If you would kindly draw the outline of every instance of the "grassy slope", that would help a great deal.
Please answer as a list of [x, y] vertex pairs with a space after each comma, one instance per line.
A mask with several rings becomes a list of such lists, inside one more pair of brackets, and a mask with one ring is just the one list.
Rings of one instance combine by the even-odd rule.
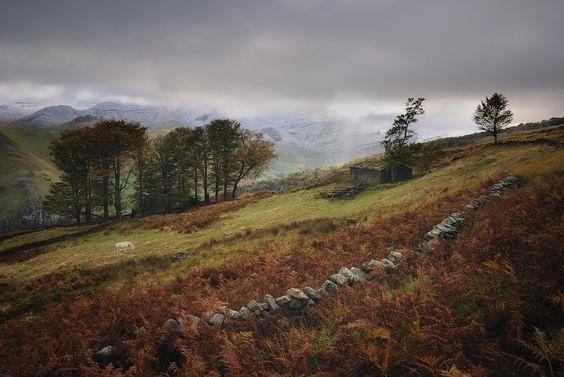
[[51, 130], [32, 126], [28, 126], [17, 124], [0, 124], [0, 137], [2, 141], [0, 152], [0, 221], [15, 215], [27, 199], [42, 196], [47, 192], [50, 181], [57, 176], [57, 170], [48, 158], [48, 144], [57, 134]]
[[[272, 196], [238, 210], [224, 214], [213, 226], [190, 234], [158, 229], [148, 230], [127, 230], [113, 229], [77, 240], [64, 242], [46, 248], [43, 254], [27, 261], [0, 265], [0, 278], [6, 282], [25, 282], [47, 274], [78, 268], [92, 268], [111, 265], [131, 259], [170, 254], [174, 252], [200, 249], [196, 256], [185, 262], [187, 267], [220, 261], [224, 261], [226, 257], [237, 256], [236, 250], [263, 245], [281, 244], [298, 234], [290, 232], [281, 238], [267, 232], [262, 238], [251, 237], [233, 238], [238, 235], [282, 226], [298, 222], [328, 218], [382, 218], [402, 210], [414, 209], [444, 198], [452, 197], [465, 190], [474, 190], [487, 179], [498, 177], [505, 168], [529, 178], [547, 172], [564, 169], [564, 152], [545, 145], [506, 146], [475, 145], [457, 152], [457, 160], [424, 176], [405, 183], [382, 186], [365, 191], [352, 200], [331, 202], [317, 198], [317, 194], [328, 187], [300, 191]], [[113, 243], [127, 239], [136, 245], [135, 253], [120, 255], [114, 254]], [[213, 247], [205, 247], [213, 241]]]
[[[475, 192], [461, 194], [412, 211], [401, 211], [385, 220], [379, 219], [359, 227], [349, 226], [324, 234], [315, 233], [259, 256], [248, 251], [247, 258], [217, 266], [198, 269], [170, 281], [135, 290], [130, 286], [55, 306], [41, 313], [10, 322], [0, 328], [5, 336], [0, 338], [0, 366], [10, 375], [248, 375], [285, 375], [348, 376], [352, 375], [397, 376], [526, 376], [561, 375], [562, 369], [561, 270], [562, 166], [559, 161], [547, 170], [560, 172], [549, 176], [526, 172], [519, 186], [507, 189], [500, 198], [491, 198], [482, 209], [467, 213], [465, 225], [456, 239], [442, 242], [432, 256], [405, 251], [405, 261], [392, 273], [379, 276], [373, 281], [347, 288], [298, 316], [273, 315], [246, 321], [229, 321], [221, 326], [191, 327], [187, 314], [199, 314], [217, 308], [223, 301], [236, 308], [267, 292], [278, 295], [288, 286], [317, 286], [329, 275], [344, 265], [356, 265], [370, 257], [383, 258], [390, 246], [407, 248], [417, 244], [423, 233], [462, 204], [486, 191], [493, 182], [486, 182]], [[92, 352], [108, 345], [115, 347], [110, 365], [93, 361]], [[161, 325], [177, 315], [185, 320], [176, 332]], [[542, 338], [534, 336], [534, 326], [542, 331]]]
[[[535, 231], [546, 226], [549, 216], [556, 217], [557, 192], [531, 194], [545, 179], [544, 173], [564, 172], [564, 151], [547, 145], [474, 145], [449, 152], [449, 157], [439, 160], [431, 173], [412, 181], [370, 189], [349, 201], [326, 202], [315, 195], [329, 186], [272, 196], [232, 211], [223, 212], [219, 221], [188, 235], [165, 228], [148, 230], [129, 222], [92, 236], [48, 246], [36, 257], [23, 262], [0, 265], [4, 292], [11, 298], [0, 301], [0, 312], [9, 312], [13, 297], [32, 304], [19, 312], [36, 314], [7, 321], [0, 329], [11, 332], [0, 343], [0, 355], [11, 357], [12, 365], [43, 369], [48, 358], [52, 367], [84, 365], [86, 348], [98, 349], [108, 344], [119, 345], [121, 359], [126, 360], [123, 339], [133, 339], [132, 330], [142, 325], [148, 328], [150, 340], [143, 338], [131, 341], [130, 356], [142, 349], [160, 360], [145, 367], [165, 372], [171, 359], [160, 347], [164, 336], [158, 325], [179, 313], [200, 313], [224, 300], [238, 306], [267, 292], [279, 295], [281, 287], [319, 284], [321, 278], [343, 266], [354, 264], [371, 257], [384, 257], [387, 247], [413, 245], [427, 229], [482, 189], [485, 182], [497, 179], [505, 168], [523, 177], [528, 196], [512, 194], [511, 204], [503, 197], [498, 205], [480, 210], [478, 221], [469, 220], [461, 236], [449, 248], [467, 253], [447, 260], [445, 256], [428, 260], [423, 268], [405, 269], [398, 278], [391, 276], [385, 284], [348, 291], [318, 309], [310, 319], [263, 321], [256, 327], [234, 324], [227, 342], [219, 329], [206, 329], [197, 343], [191, 337], [183, 347], [195, 346], [186, 354], [215, 355], [237, 344], [239, 358], [248, 355], [244, 368], [253, 368], [265, 361], [281, 372], [294, 370], [298, 374], [337, 368], [352, 373], [345, 363], [366, 360], [366, 355], [356, 354], [364, 349], [385, 353], [380, 368], [392, 368], [395, 363], [414, 367], [404, 360], [414, 360], [423, 368], [435, 368], [435, 375], [453, 365], [452, 360], [469, 363], [460, 357], [461, 342], [469, 345], [464, 353], [472, 360], [475, 340], [492, 345], [494, 341], [483, 338], [493, 322], [511, 315], [520, 299], [507, 300], [507, 289], [531, 289], [530, 297], [539, 297], [537, 287], [546, 291], [551, 278], [535, 268], [516, 285], [503, 259], [492, 262], [487, 258], [518, 250], [535, 252], [534, 261], [543, 261], [542, 250], [556, 250], [553, 240], [559, 230], [550, 224], [550, 238]], [[65, 290], [88, 297], [45, 310], [26, 294], [35, 287], [47, 285], [48, 280], [34, 280], [58, 271], [54, 284], [61, 288], [53, 294], [55, 302]], [[140, 283], [161, 280], [159, 284], [132, 290], [127, 262], [153, 255], [163, 255], [200, 246], [197, 256], [176, 263], [159, 265], [157, 261], [136, 266]], [[330, 228], [326, 235], [316, 227], [318, 219], [351, 217], [376, 219], [359, 227]], [[126, 238], [137, 244], [136, 253], [114, 256], [112, 243]], [[390, 349], [372, 346], [387, 329], [394, 329]], [[549, 130], [519, 137], [529, 140], [548, 135], [562, 142], [562, 130]], [[124, 288], [96, 293], [88, 288], [120, 281], [125, 281]], [[374, 339], [362, 336], [351, 344], [349, 322], [362, 332], [375, 331]], [[94, 276], [93, 268], [115, 268], [115, 275]], [[60, 228], [33, 234], [34, 240], [63, 232]], [[221, 368], [224, 362], [206, 358], [207, 368]], [[253, 338], [256, 346], [247, 349], [241, 331]], [[19, 235], [8, 241], [19, 245], [32, 235]], [[518, 315], [509, 325], [523, 331]], [[540, 325], [546, 316], [535, 322], [528, 318], [525, 326]], [[502, 226], [503, 232], [492, 232], [491, 222]], [[548, 280], [531, 286], [534, 275]], [[542, 305], [524, 309], [535, 314]], [[528, 254], [523, 253], [523, 266], [528, 266]], [[368, 354], [372, 363], [380, 355]], [[143, 363], [141, 355], [132, 364]], [[543, 212], [534, 212], [543, 205]]]

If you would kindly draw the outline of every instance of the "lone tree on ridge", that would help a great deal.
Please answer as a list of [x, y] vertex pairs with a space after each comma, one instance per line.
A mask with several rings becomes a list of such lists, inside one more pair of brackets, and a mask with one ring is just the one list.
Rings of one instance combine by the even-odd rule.
[[498, 134], [503, 130], [503, 128], [513, 121], [513, 114], [508, 108], [509, 103], [504, 95], [496, 92], [490, 97], [486, 97], [476, 109], [474, 113], [473, 119], [480, 129], [489, 133], [494, 137], [494, 143], [497, 143]]
[[395, 119], [391, 128], [387, 130], [384, 140], [381, 143], [384, 147], [388, 161], [401, 161], [407, 159], [410, 151], [408, 147], [417, 134], [415, 132], [411, 126], [418, 120], [417, 116], [424, 114], [424, 110], [422, 104], [425, 98], [408, 98], [405, 107], [405, 113], [398, 115]]

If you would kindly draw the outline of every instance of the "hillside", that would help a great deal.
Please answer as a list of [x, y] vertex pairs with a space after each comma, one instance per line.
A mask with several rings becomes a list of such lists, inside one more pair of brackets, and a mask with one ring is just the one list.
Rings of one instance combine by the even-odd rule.
[[42, 197], [47, 191], [50, 183], [58, 174], [57, 170], [48, 158], [48, 143], [56, 137], [59, 133], [33, 126], [25, 126], [14, 124], [0, 123], [0, 222], [13, 217], [34, 198]]
[[[429, 172], [406, 182], [372, 187], [349, 200], [327, 201], [318, 194], [348, 184], [344, 175], [297, 190], [273, 194], [247, 194], [238, 200], [200, 208], [194, 211], [127, 221], [82, 234], [82, 228], [48, 230], [16, 235], [0, 242], [0, 306], [1, 312], [0, 369], [15, 375], [29, 373], [49, 375], [82, 374], [97, 375], [106, 367], [106, 374], [235, 375], [330, 375], [500, 375], [558, 375], [562, 370], [562, 318], [561, 250], [564, 154], [558, 143], [564, 142], [564, 128], [558, 126], [506, 135], [499, 146], [478, 140], [421, 152], [428, 160]], [[223, 304], [237, 308], [268, 293], [278, 297], [289, 287], [317, 286], [344, 266], [356, 266], [372, 258], [386, 258], [391, 247], [400, 250], [407, 260], [389, 273], [363, 284], [346, 287], [308, 310], [290, 315], [278, 313], [215, 325], [191, 326], [190, 314], [204, 318]], [[505, 169], [516, 175], [519, 184], [486, 201], [484, 208], [466, 213], [466, 222], [455, 239], [442, 241], [432, 254], [420, 254], [415, 247], [429, 229], [468, 202], [489, 192], [492, 185], [504, 176]], [[135, 245], [135, 252], [116, 254], [113, 244], [127, 239]], [[32, 243], [53, 238], [53, 242], [34, 247]], [[538, 353], [545, 344], [551, 355]], [[68, 232], [67, 239], [54, 238]]]

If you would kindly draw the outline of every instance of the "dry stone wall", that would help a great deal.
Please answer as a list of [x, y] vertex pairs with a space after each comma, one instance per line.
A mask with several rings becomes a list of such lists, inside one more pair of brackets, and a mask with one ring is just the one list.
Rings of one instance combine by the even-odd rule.
[[[316, 305], [326, 297], [337, 293], [341, 287], [359, 284], [372, 279], [390, 273], [397, 268], [404, 258], [404, 254], [400, 250], [390, 249], [387, 258], [369, 260], [356, 267], [342, 267], [339, 272], [329, 276], [319, 287], [306, 287], [302, 289], [291, 287], [286, 290], [284, 295], [276, 298], [269, 294], [265, 294], [261, 302], [251, 298], [248, 304], [237, 310], [224, 306], [220, 307], [215, 311], [201, 317], [192, 315], [188, 318], [197, 326], [221, 326], [225, 321], [232, 320], [248, 319], [276, 312], [280, 312], [291, 315], [307, 309], [310, 305]], [[488, 194], [473, 200], [462, 208], [461, 212], [453, 213], [436, 225], [424, 236], [424, 240], [417, 246], [416, 251], [427, 253], [432, 252], [441, 239], [453, 239], [464, 224], [464, 215], [481, 208], [489, 197], [499, 197], [505, 188], [517, 184], [517, 179], [513, 174], [506, 172], [506, 177], [494, 184]], [[173, 329], [183, 322], [182, 318], [173, 318], [166, 320], [162, 327]], [[96, 355], [101, 358], [108, 357], [112, 352], [112, 346], [106, 346], [98, 351]]]

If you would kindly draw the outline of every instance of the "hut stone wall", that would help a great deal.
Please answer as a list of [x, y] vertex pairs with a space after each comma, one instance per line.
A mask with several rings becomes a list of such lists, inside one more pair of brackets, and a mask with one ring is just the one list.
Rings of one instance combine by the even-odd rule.
[[359, 165], [350, 167], [350, 175], [352, 180], [355, 184], [364, 183], [371, 185], [376, 185], [381, 184], [401, 181], [409, 179], [413, 176], [411, 168], [405, 165], [397, 163], [385, 168], [381, 167], [372, 167]]
[[390, 182], [390, 177], [389, 170], [380, 168], [354, 167], [350, 167], [350, 174], [352, 179], [355, 184], [358, 184], [362, 182], [371, 185], [375, 185]]

